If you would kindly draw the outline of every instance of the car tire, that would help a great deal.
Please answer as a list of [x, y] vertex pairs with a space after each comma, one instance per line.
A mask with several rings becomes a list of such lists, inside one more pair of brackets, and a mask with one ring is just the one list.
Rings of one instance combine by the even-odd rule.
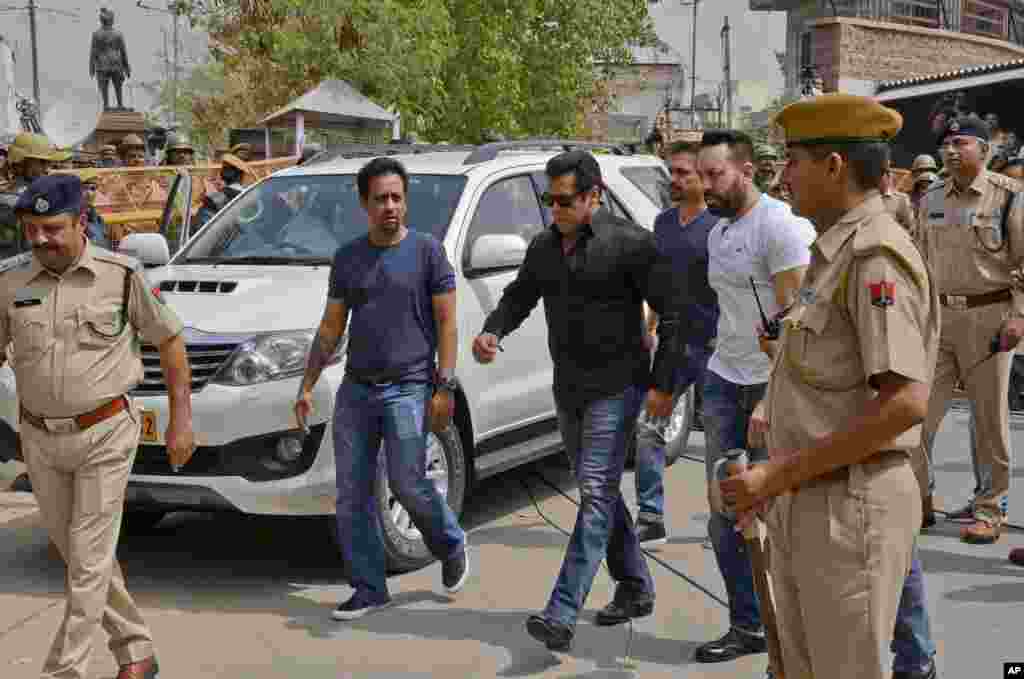
[[[382, 448], [380, 455], [375, 496], [377, 500], [378, 524], [384, 547], [388, 572], [394, 574], [417, 570], [431, 564], [434, 559], [419, 533], [412, 524], [407, 513], [390, 491], [387, 480], [385, 452]], [[457, 427], [454, 423], [445, 432], [428, 434], [427, 457], [427, 473], [434, 478], [456, 516], [461, 515], [468, 487], [468, 471], [467, 462]]]
[[127, 535], [139, 535], [148, 533], [169, 513], [163, 510], [125, 508], [122, 519], [121, 533]]

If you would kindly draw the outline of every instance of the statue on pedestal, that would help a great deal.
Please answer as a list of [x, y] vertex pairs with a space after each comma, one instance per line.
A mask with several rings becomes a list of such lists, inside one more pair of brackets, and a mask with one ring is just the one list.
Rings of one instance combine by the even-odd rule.
[[122, 87], [125, 79], [131, 76], [131, 70], [128, 61], [124, 38], [121, 32], [114, 29], [114, 13], [104, 7], [100, 12], [101, 28], [93, 32], [90, 59], [90, 76], [96, 77], [103, 104], [104, 111], [111, 110], [108, 91], [111, 80], [114, 86], [118, 110], [124, 110], [122, 94]]

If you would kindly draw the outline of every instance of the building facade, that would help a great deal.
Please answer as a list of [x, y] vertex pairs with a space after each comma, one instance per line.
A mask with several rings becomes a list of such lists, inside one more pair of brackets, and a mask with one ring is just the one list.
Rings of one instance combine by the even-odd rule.
[[819, 76], [826, 91], [841, 91], [859, 94], [873, 94], [876, 82], [951, 71], [969, 66], [980, 66], [1024, 57], [1024, 3], [1020, 0], [749, 0], [752, 11], [787, 11], [787, 32], [785, 56], [781, 61], [787, 95], [796, 96], [810, 77]]

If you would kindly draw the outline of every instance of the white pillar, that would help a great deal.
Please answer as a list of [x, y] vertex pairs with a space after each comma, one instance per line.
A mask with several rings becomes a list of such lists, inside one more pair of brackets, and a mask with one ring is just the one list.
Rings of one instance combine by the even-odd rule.
[[296, 137], [295, 156], [301, 156], [304, 144], [305, 129], [304, 128], [304, 115], [301, 111], [296, 113]]
[[268, 125], [265, 129], [264, 141], [265, 147], [265, 159], [269, 160], [272, 156], [271, 147], [271, 133], [270, 128]]

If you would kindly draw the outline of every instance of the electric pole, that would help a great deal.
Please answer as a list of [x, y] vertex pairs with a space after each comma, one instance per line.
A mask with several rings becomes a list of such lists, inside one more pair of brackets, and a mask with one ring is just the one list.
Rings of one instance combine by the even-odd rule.
[[[172, 49], [173, 55], [173, 71], [171, 75], [172, 85], [171, 126], [177, 126], [177, 111], [180, 81], [180, 56], [179, 19], [182, 12], [182, 6], [179, 0], [168, 0], [166, 9], [146, 5], [142, 0], [137, 0], [137, 7], [147, 10], [171, 14], [173, 22], [172, 37], [173, 45]], [[166, 60], [166, 46], [164, 59]]]
[[27, 5], [23, 7], [0, 6], [0, 12], [19, 11], [27, 11], [29, 18], [30, 41], [32, 61], [33, 93], [37, 109], [41, 110], [39, 78], [38, 47], [37, 22], [37, 12], [46, 12], [70, 17], [78, 19], [79, 14], [72, 12], [44, 8], [37, 5], [37, 0], [27, 0]]
[[700, 0], [692, 0], [693, 14], [691, 43], [691, 91], [690, 96], [691, 100], [690, 104], [691, 114], [691, 129], [697, 129], [695, 101], [696, 77], [696, 50], [697, 28], [697, 11]]
[[729, 22], [729, 17], [725, 15], [723, 27], [721, 31], [723, 55], [723, 65], [725, 89], [726, 127], [732, 128], [732, 116], [733, 112], [732, 99], [731, 55], [730, 46], [730, 36], [731, 30]]
[[33, 85], [33, 93], [37, 106], [41, 109], [38, 64], [38, 50], [36, 20], [36, 9], [35, 0], [28, 0], [28, 7], [30, 30], [30, 35], [32, 59]]

